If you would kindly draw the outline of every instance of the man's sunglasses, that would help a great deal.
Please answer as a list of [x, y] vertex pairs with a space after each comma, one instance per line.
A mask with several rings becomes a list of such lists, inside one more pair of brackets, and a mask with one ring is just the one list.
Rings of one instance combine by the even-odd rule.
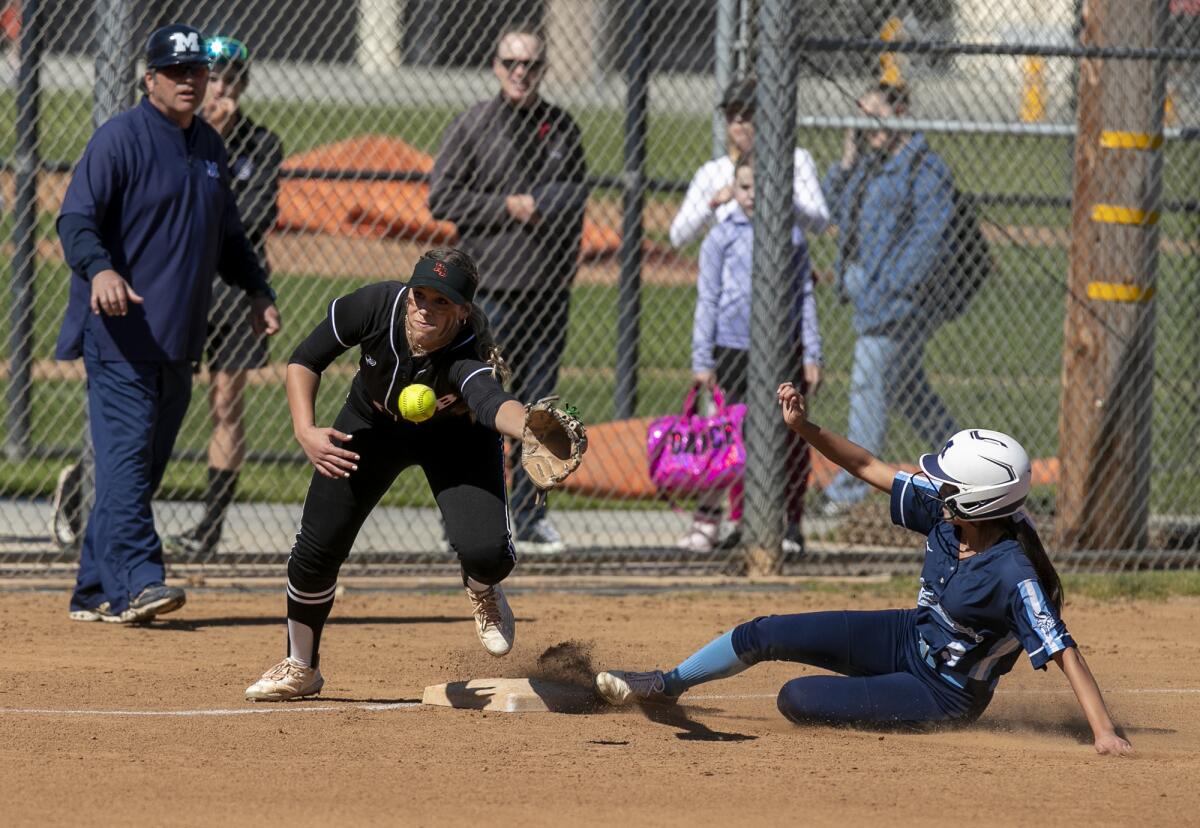
[[207, 77], [210, 73], [210, 68], [208, 64], [202, 63], [196, 63], [194, 64], [178, 64], [161, 67], [156, 69], [155, 72], [165, 76], [174, 82], [178, 82], [190, 76], [198, 78]]
[[524, 68], [527, 73], [536, 73], [542, 71], [545, 66], [544, 60], [539, 58], [537, 59], [529, 60], [510, 58], [496, 58], [507, 72], [511, 73], [518, 67]]

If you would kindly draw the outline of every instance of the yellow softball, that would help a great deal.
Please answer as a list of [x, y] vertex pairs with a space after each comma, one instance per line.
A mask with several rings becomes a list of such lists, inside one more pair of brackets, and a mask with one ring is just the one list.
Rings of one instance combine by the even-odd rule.
[[398, 402], [398, 408], [401, 415], [406, 419], [412, 422], [422, 422], [428, 420], [434, 415], [436, 408], [436, 398], [433, 389], [423, 384], [411, 384], [402, 389]]

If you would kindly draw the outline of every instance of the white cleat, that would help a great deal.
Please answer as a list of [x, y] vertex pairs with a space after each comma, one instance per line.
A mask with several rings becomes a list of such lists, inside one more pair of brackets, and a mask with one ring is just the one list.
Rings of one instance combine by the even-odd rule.
[[611, 705], [622, 706], [638, 703], [675, 703], [678, 697], [666, 695], [663, 671], [636, 672], [615, 670], [599, 673], [595, 678], [595, 687], [598, 694]]
[[478, 637], [485, 648], [491, 655], [499, 657], [506, 655], [511, 651], [515, 638], [515, 618], [499, 584], [490, 587], [479, 593], [467, 587], [466, 591], [471, 601]]
[[245, 690], [245, 698], [249, 701], [283, 701], [317, 694], [323, 687], [323, 678], [317, 668], [307, 667], [288, 657], [270, 669], [256, 682]]

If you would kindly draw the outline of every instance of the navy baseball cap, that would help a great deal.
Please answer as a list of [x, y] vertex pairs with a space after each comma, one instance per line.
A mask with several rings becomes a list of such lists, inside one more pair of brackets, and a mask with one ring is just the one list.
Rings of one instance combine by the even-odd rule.
[[146, 48], [146, 64], [149, 69], [160, 68], [174, 65], [207, 64], [211, 61], [205, 38], [198, 29], [184, 24], [173, 24], [156, 29], [149, 37]]

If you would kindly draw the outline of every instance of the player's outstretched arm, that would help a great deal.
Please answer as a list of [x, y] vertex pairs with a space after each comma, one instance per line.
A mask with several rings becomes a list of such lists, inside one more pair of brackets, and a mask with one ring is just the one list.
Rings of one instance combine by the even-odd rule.
[[816, 450], [847, 471], [880, 491], [890, 494], [895, 476], [902, 469], [884, 462], [862, 447], [843, 436], [824, 429], [808, 420], [805, 397], [789, 382], [785, 382], [777, 389], [777, 399], [781, 407], [783, 419], [789, 428], [797, 433]]
[[1052, 658], [1065, 674], [1093, 732], [1095, 750], [1102, 755], [1126, 756], [1134, 752], [1132, 745], [1117, 733], [1102, 697], [1098, 684], [1077, 647], [1069, 647], [1054, 654]]
[[516, 439], [522, 439], [526, 415], [525, 405], [516, 400], [508, 400], [501, 405], [497, 411], [495, 418], [495, 428], [502, 435]]
[[356, 470], [359, 455], [334, 444], [334, 439], [347, 444], [353, 436], [330, 428], [318, 428], [315, 423], [315, 400], [320, 383], [321, 375], [300, 364], [291, 363], [287, 366], [286, 379], [286, 391], [293, 425], [294, 435], [310, 462], [319, 473], [330, 478], [349, 477], [350, 473]]

